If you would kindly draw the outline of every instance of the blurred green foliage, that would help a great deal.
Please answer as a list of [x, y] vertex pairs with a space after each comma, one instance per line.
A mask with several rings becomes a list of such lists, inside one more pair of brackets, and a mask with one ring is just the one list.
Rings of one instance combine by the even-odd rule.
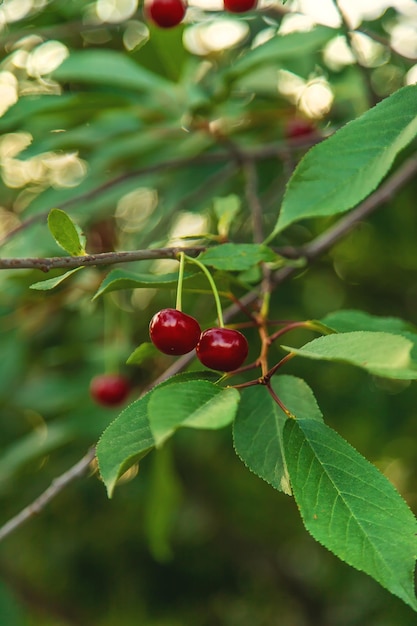
[[[144, 24], [141, 7], [118, 22], [102, 22], [97, 16], [97, 2], [29, 2], [27, 12], [13, 18], [13, 2], [2, 5], [0, 100], [17, 99], [0, 116], [0, 231], [3, 257], [62, 255], [45, 224], [50, 208], [64, 208], [85, 231], [88, 253], [163, 246], [183, 236], [198, 236], [191, 244], [217, 235], [216, 199], [234, 194], [243, 200], [229, 227], [233, 242], [252, 241], [252, 227], [235, 148], [254, 152], [266, 234], [273, 230], [287, 178], [314, 138], [286, 141], [287, 122], [301, 113], [282, 87], [282, 79], [296, 76], [303, 88], [325, 82], [335, 97], [329, 108], [312, 117], [319, 134], [327, 135], [403, 85], [414, 65], [412, 57], [389, 47], [391, 34], [410, 17], [393, 8], [357, 26], [384, 44], [374, 60], [332, 66], [323, 54], [327, 44], [343, 34], [343, 26], [318, 26], [310, 32], [282, 34], [288, 17], [280, 4], [235, 19], [247, 28], [236, 46], [199, 55], [183, 45], [192, 28], [202, 40], [206, 24], [221, 24], [221, 12], [190, 12], [190, 23], [166, 32]], [[218, 432], [181, 430], [161, 453], [153, 453], [123, 479], [111, 502], [96, 475], [70, 484], [43, 512], [2, 542], [0, 554], [0, 623], [9, 626], [137, 626], [357, 626], [412, 626], [416, 615], [369, 578], [349, 568], [319, 546], [305, 533], [293, 500], [276, 491], [248, 471], [233, 452], [230, 427]], [[109, 269], [91, 268], [78, 272], [49, 293], [28, 288], [44, 277], [37, 269], [0, 272], [0, 478], [1, 522], [6, 521], [40, 494], [57, 477], [81, 457], [119, 411], [95, 406], [89, 396], [89, 381], [110, 362], [132, 378], [133, 399], [172, 362], [160, 355], [136, 366], [124, 366], [128, 356], [146, 339], [149, 320], [157, 309], [174, 304], [175, 290], [124, 290], [91, 300]], [[359, 308], [376, 315], [393, 315], [417, 323], [417, 270], [415, 209], [416, 181], [412, 181], [380, 210], [294, 280], [281, 284], [271, 301], [272, 319], [316, 319], [340, 308]], [[417, 503], [416, 385], [372, 377], [348, 365], [293, 359], [285, 371], [305, 379], [315, 393], [327, 422], [386, 473], [416, 512]], [[303, 245], [334, 222], [334, 217], [295, 224], [275, 241], [279, 247]], [[207, 325], [216, 317], [211, 296], [184, 292], [184, 309]], [[132, 272], [175, 271], [175, 264], [142, 260], [122, 268]], [[314, 338], [304, 331], [294, 331], [291, 340], [295, 343]], [[257, 352], [256, 333], [247, 332], [254, 358]], [[397, 160], [397, 166], [415, 150], [415, 142]], [[40, 48], [49, 42], [60, 43], [45, 55]], [[268, 47], [251, 47], [270, 35]]]

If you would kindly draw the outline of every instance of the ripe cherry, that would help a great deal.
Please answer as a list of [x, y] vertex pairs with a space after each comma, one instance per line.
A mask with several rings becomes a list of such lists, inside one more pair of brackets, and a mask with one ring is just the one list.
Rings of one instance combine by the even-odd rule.
[[316, 129], [312, 122], [306, 119], [300, 117], [296, 117], [287, 121], [285, 129], [284, 134], [287, 139], [297, 139], [303, 137], [307, 137], [312, 134], [316, 132]]
[[182, 22], [187, 8], [185, 0], [149, 0], [145, 5], [145, 12], [150, 19], [158, 26], [162, 28], [170, 28], [176, 26]]
[[234, 13], [241, 13], [249, 11], [255, 8], [257, 4], [257, 0], [224, 0], [224, 8], [228, 11]]
[[116, 374], [101, 374], [93, 378], [90, 384], [90, 393], [93, 399], [98, 403], [105, 406], [114, 406], [122, 403], [126, 399], [130, 392], [130, 385], [129, 381], [120, 375]]
[[188, 353], [196, 347], [200, 337], [201, 329], [196, 319], [176, 309], [167, 308], [162, 310], [155, 314], [151, 320], [149, 328], [149, 332], [152, 343], [163, 353], [171, 355], [180, 355]]
[[246, 339], [243, 334], [236, 330], [223, 328], [209, 328], [202, 333], [196, 348], [197, 356], [203, 365], [211, 369], [227, 372], [239, 368], [246, 359], [248, 352], [248, 344]]

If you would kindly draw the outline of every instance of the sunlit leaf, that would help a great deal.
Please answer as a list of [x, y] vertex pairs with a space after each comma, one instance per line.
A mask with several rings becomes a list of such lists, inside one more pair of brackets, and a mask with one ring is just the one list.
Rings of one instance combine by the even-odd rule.
[[337, 333], [317, 338], [299, 348], [284, 348], [297, 355], [312, 359], [346, 362], [364, 369], [370, 373], [383, 377], [408, 380], [417, 379], [417, 362], [414, 358], [413, 350], [415, 345], [410, 339], [403, 336], [382, 332], [356, 331], [344, 333]]
[[210, 382], [202, 380], [196, 380], [162, 387], [155, 390], [149, 402], [149, 415], [150, 427], [156, 444], [160, 445], [180, 427], [187, 427], [207, 429], [219, 429], [231, 423], [235, 416], [240, 397], [238, 391], [232, 388], [223, 389]]
[[269, 239], [294, 222], [305, 218], [338, 214], [351, 209], [373, 191], [390, 169], [397, 154], [407, 146], [417, 135], [417, 85], [410, 85], [399, 90], [356, 119], [347, 124], [327, 139], [311, 148], [297, 166], [288, 184], [276, 226]]
[[49, 212], [48, 219], [48, 226], [50, 231], [58, 245], [72, 256], [81, 256], [86, 254], [84, 247], [85, 245], [85, 238], [78, 227], [73, 221], [67, 213], [59, 209], [53, 209]]

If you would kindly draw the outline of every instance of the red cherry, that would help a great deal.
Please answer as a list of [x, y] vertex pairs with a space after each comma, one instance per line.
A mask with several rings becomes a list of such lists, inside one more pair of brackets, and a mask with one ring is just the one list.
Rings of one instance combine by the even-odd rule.
[[98, 403], [105, 406], [112, 406], [120, 404], [126, 399], [130, 392], [130, 385], [127, 379], [117, 374], [101, 374], [93, 378], [90, 384], [90, 393], [93, 399]]
[[149, 328], [149, 332], [152, 343], [163, 353], [171, 355], [180, 355], [188, 353], [196, 347], [200, 337], [201, 329], [196, 319], [176, 309], [167, 308], [162, 310], [155, 314], [151, 320]]
[[255, 8], [257, 4], [257, 0], [224, 0], [224, 8], [228, 11], [234, 13], [241, 13], [249, 11]]
[[185, 15], [187, 6], [185, 0], [149, 0], [145, 5], [145, 12], [150, 19], [158, 26], [162, 28], [170, 28], [176, 26], [181, 23]]
[[209, 328], [202, 333], [196, 348], [197, 356], [203, 365], [211, 369], [228, 372], [239, 368], [246, 359], [248, 352], [248, 344], [244, 335], [237, 330], [222, 328]]
[[284, 134], [287, 139], [295, 139], [311, 135], [316, 132], [316, 128], [311, 121], [301, 118], [293, 118], [288, 120], [284, 131]]

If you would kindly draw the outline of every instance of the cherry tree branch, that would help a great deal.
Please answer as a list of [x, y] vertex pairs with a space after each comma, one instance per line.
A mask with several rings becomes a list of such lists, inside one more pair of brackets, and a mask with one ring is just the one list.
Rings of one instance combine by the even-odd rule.
[[180, 252], [184, 251], [190, 256], [199, 254], [207, 248], [202, 246], [182, 248], [180, 247], [160, 248], [131, 251], [109, 252], [90, 255], [61, 257], [39, 258], [8, 258], [0, 259], [0, 269], [38, 269], [44, 272], [48, 272], [52, 269], [74, 269], [80, 267], [111, 265], [121, 263], [146, 260], [163, 259], [175, 259]]
[[362, 221], [383, 205], [393, 198], [402, 187], [416, 176], [417, 172], [417, 155], [413, 155], [402, 164], [395, 173], [382, 184], [374, 193], [369, 196], [352, 211], [323, 233], [317, 237], [304, 248], [304, 255], [308, 261], [312, 261], [330, 248], [338, 241], [346, 236], [358, 223]]
[[[194, 165], [207, 165], [226, 162], [230, 161], [230, 147], [226, 150], [219, 150], [196, 155], [175, 158], [138, 168], [120, 175], [86, 192], [62, 202], [55, 208], [66, 209], [75, 205], [95, 198], [129, 180], [174, 169], [179, 169]], [[306, 149], [317, 143], [321, 139], [316, 137], [291, 140], [284, 142], [269, 144], [249, 149], [239, 148], [239, 152], [243, 158], [255, 160], [262, 160], [275, 157], [285, 158], [290, 150]], [[29, 218], [7, 233], [0, 241], [1, 246], [14, 237], [18, 233], [47, 218], [49, 211], [45, 211]]]
[[[417, 156], [413, 156], [403, 163], [401, 167], [376, 191], [336, 224], [300, 250], [295, 251], [294, 256], [304, 257], [309, 265], [345, 236], [359, 223], [365, 218], [395, 196], [400, 189], [417, 174]], [[33, 502], [3, 525], [0, 529], [0, 541], [16, 530], [33, 516], [37, 514], [54, 498], [73, 481], [85, 474], [95, 454], [95, 449], [91, 448], [87, 454], [71, 468], [53, 481], [50, 487]], [[232, 304], [223, 313], [224, 321], [229, 321], [246, 306], [253, 304], [260, 297], [259, 289], [254, 289], [240, 299], [240, 305]], [[152, 387], [185, 369], [194, 358], [194, 351], [181, 357], [168, 368], [152, 383]], [[272, 284], [276, 287], [295, 274], [299, 268], [292, 266], [285, 266], [273, 274], [271, 278]], [[114, 255], [119, 253], [108, 253]]]
[[69, 469], [60, 476], [54, 479], [49, 487], [37, 498], [29, 505], [3, 525], [0, 529], [0, 541], [10, 534], [32, 517], [40, 513], [40, 511], [66, 487], [76, 479], [82, 477], [87, 471], [95, 456], [95, 449], [93, 446], [85, 456]]

